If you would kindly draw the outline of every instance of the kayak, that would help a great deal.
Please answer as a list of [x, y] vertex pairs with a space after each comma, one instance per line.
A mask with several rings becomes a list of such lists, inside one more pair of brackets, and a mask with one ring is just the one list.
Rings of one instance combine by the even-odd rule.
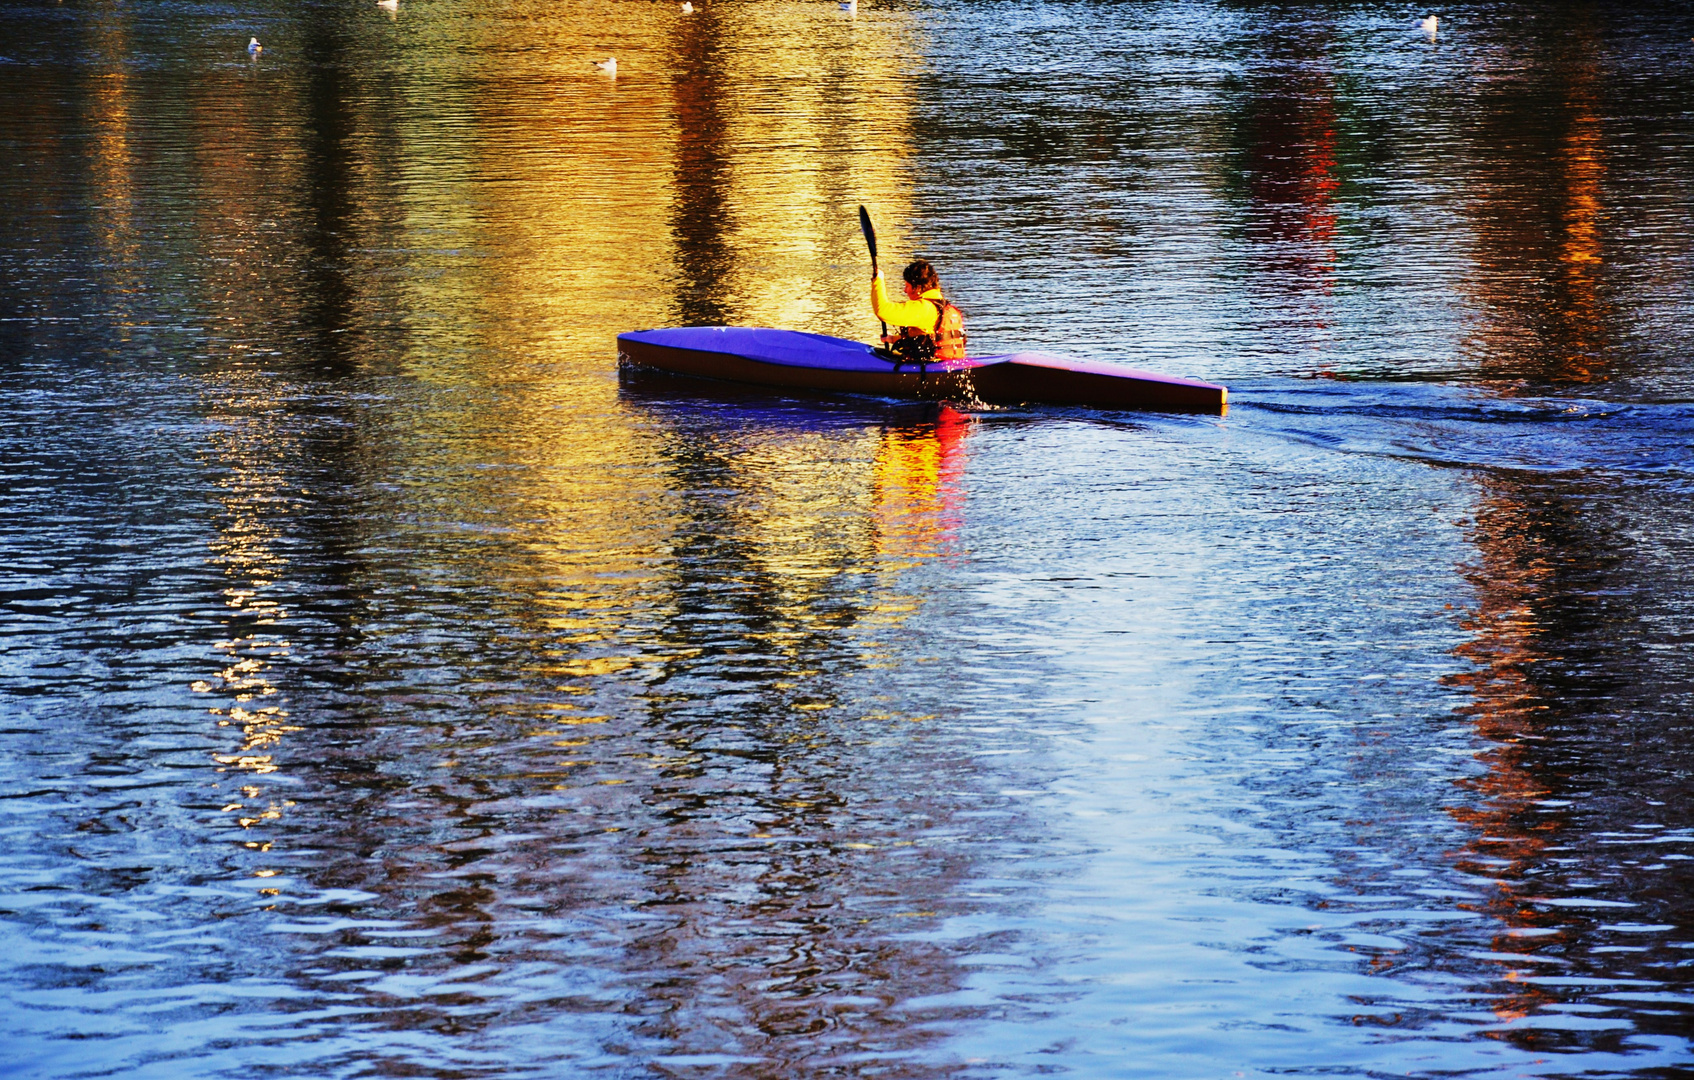
[[783, 388], [988, 404], [1034, 403], [1116, 409], [1222, 414], [1227, 411], [1227, 390], [1223, 386], [1102, 363], [1032, 352], [934, 361], [926, 365], [895, 364], [864, 343], [817, 334], [768, 328], [712, 326], [653, 329], [628, 332], [617, 337], [621, 364], [699, 377]]

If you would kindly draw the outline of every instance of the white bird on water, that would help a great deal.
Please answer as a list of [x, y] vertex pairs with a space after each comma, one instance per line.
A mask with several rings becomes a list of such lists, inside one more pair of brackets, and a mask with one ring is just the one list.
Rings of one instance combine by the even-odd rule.
[[262, 50], [262, 46], [256, 37], [250, 37], [247, 51], [249, 52], [250, 56], [257, 57]]
[[615, 57], [608, 57], [606, 60], [594, 62], [594, 66], [603, 72], [607, 74], [615, 77], [617, 73], [617, 62]]
[[1421, 20], [1420, 26], [1424, 33], [1432, 40], [1436, 37], [1438, 28], [1438, 16], [1432, 14]]
[[689, 0], [685, 0], [681, 5], [680, 9], [683, 14], [691, 14], [694, 10], [692, 3]]

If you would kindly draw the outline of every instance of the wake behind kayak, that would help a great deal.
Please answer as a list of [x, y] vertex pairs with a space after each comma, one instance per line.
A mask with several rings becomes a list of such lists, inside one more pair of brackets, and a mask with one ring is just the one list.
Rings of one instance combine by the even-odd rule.
[[921, 368], [909, 363], [897, 367], [864, 343], [823, 335], [767, 328], [739, 327], [681, 327], [628, 332], [618, 336], [620, 362], [690, 376], [773, 387], [908, 398], [1010, 405], [1032, 403], [1118, 409], [1220, 414], [1227, 412], [1227, 390], [1222, 386], [1118, 366], [1032, 352], [933, 361]]

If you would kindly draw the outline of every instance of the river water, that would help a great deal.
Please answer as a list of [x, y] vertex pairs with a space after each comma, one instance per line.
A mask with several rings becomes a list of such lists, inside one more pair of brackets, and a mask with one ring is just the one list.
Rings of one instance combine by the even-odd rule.
[[[854, 13], [822, 0], [478, 2], [31, 2], [0, 12], [0, 1076], [420, 1076], [811, 1077], [1675, 1076], [1694, 1068], [1694, 665], [1694, 23], [1682, 5], [1473, 2], [1444, 11], [1433, 41], [1405, 5], [862, 0]], [[877, 216], [885, 261], [932, 256], [981, 353], [1043, 348], [1227, 383], [1225, 418], [798, 398], [618, 372], [616, 332], [692, 322], [767, 325], [870, 338], [858, 203]]]

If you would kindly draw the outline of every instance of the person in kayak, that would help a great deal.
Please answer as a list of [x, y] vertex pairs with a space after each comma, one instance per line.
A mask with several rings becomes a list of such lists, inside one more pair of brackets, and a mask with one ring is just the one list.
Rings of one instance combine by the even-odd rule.
[[943, 298], [938, 275], [930, 263], [920, 258], [909, 264], [902, 273], [905, 301], [893, 302], [887, 297], [880, 269], [872, 278], [871, 307], [878, 318], [899, 332], [882, 337], [897, 362], [925, 364], [937, 360], [962, 359], [967, 354], [962, 312]]

